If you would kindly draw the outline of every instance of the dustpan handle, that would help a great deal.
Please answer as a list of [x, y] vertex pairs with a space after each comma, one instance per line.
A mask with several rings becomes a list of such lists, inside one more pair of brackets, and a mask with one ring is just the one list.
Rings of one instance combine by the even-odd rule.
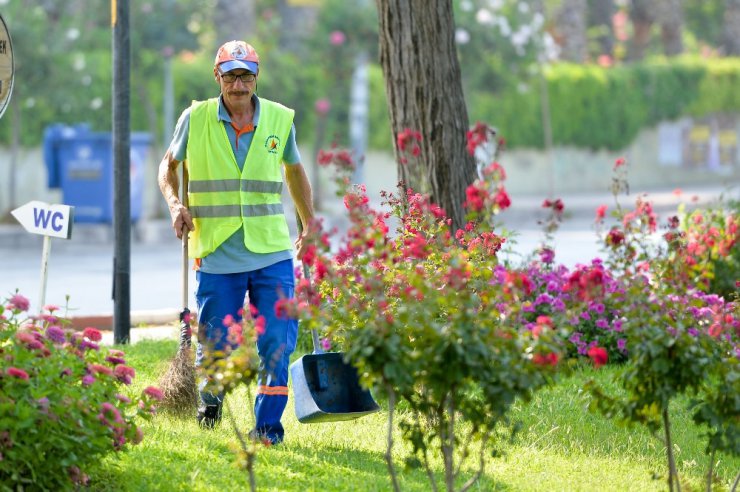
[[[311, 331], [313, 347], [314, 348], [313, 353], [316, 354], [321, 354], [325, 352], [321, 347], [317, 330], [313, 327]], [[302, 221], [298, 212], [296, 208], [295, 215], [296, 219], [298, 236], [300, 237], [303, 231]], [[309, 266], [301, 260], [303, 268], [304, 278], [310, 283], [310, 275]]]

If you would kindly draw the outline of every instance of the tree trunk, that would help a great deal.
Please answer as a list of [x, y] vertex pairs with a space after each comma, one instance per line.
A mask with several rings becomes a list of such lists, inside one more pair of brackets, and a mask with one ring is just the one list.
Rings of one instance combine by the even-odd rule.
[[613, 58], [614, 54], [615, 37], [613, 25], [613, 17], [615, 13], [615, 5], [614, 0], [588, 0], [588, 24], [589, 28], [595, 28], [597, 32], [596, 38], [598, 43], [599, 50], [598, 55], [607, 55]]
[[683, 53], [683, 41], [682, 37], [684, 21], [683, 4], [682, 0], [656, 0], [654, 8], [656, 13], [656, 21], [661, 25], [661, 37], [665, 56], [675, 56]]
[[633, 25], [634, 33], [629, 48], [628, 59], [635, 61], [642, 60], [649, 44], [651, 27], [655, 20], [654, 9], [654, 0], [631, 0], [630, 5], [630, 15]]
[[[464, 225], [465, 213], [463, 205], [466, 189], [476, 178], [475, 160], [466, 150], [466, 132], [469, 125], [454, 37], [455, 28], [451, 0], [376, 0], [379, 20], [380, 60], [383, 69], [392, 131], [396, 135], [407, 128], [422, 133], [419, 158], [410, 158], [396, 143], [395, 152], [399, 167], [399, 176], [406, 186], [430, 195], [432, 201], [441, 206], [452, 220], [453, 229]], [[407, 164], [399, 164], [407, 157]]]
[[250, 38], [255, 31], [255, 16], [256, 18], [255, 0], [217, 0], [215, 8], [213, 10], [213, 21], [217, 29], [215, 29], [216, 37], [213, 52], [224, 43], [235, 39], [242, 40], [254, 45], [258, 40]]
[[560, 9], [557, 15], [557, 23], [558, 37], [561, 41], [561, 55], [562, 59], [573, 62], [580, 63], [585, 62], [588, 56], [588, 42], [586, 32], [586, 18], [587, 4], [586, 0], [564, 0]]
[[722, 46], [723, 54], [729, 56], [740, 56], [740, 0], [726, 0], [724, 16], [724, 24], [722, 42]]

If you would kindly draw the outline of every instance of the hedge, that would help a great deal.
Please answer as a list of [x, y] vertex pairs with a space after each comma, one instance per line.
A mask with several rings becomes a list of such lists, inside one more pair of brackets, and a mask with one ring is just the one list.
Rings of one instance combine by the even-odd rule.
[[[606, 68], [594, 65], [557, 64], [549, 67], [544, 74], [548, 83], [553, 142], [558, 145], [618, 150], [628, 146], [641, 130], [665, 120], [673, 120], [684, 116], [699, 117], [718, 112], [740, 112], [740, 58], [704, 59], [682, 57], [669, 60], [654, 60], [643, 63]], [[508, 147], [543, 148], [544, 144], [541, 103], [541, 86], [536, 79], [522, 89], [522, 84], [497, 93], [475, 92], [469, 94], [470, 117], [497, 126], [500, 134], [506, 138]]]

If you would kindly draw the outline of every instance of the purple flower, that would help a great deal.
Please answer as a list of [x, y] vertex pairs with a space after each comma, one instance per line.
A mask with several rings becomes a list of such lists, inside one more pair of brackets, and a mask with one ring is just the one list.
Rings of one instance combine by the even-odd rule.
[[543, 293], [538, 296], [535, 301], [535, 305], [543, 304], [550, 304], [552, 300], [552, 298], [549, 294]]
[[99, 350], [99, 345], [94, 342], [89, 341], [85, 339], [84, 338], [80, 344], [80, 348], [84, 350], [87, 349], [95, 350], [95, 351]]
[[46, 333], [46, 337], [53, 342], [59, 344], [65, 342], [65, 334], [62, 328], [56, 325], [52, 325], [47, 328]]
[[329, 339], [327, 338], [322, 338], [321, 341], [321, 345], [323, 350], [325, 351], [329, 351], [331, 348], [331, 343]]
[[625, 351], [626, 343], [626, 339], [618, 339], [617, 342], [617, 347], [620, 351], [624, 352]]
[[93, 384], [95, 382], [95, 378], [91, 375], [88, 374], [88, 375], [83, 376], [82, 380], [82, 384], [85, 386], [89, 386]]
[[606, 319], [603, 318], [599, 318], [596, 322], [596, 326], [601, 329], [606, 329], [610, 326], [609, 325]]
[[695, 328], [692, 327], [687, 330], [688, 334], [695, 337], [699, 334], [699, 331]]

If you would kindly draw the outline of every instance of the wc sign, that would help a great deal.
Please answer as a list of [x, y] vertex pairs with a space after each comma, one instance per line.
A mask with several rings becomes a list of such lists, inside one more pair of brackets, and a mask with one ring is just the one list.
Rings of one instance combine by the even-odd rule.
[[22, 206], [11, 211], [12, 214], [25, 229], [27, 232], [46, 236], [70, 239], [72, 228], [74, 207], [65, 205], [52, 205], [39, 201], [31, 201]]

